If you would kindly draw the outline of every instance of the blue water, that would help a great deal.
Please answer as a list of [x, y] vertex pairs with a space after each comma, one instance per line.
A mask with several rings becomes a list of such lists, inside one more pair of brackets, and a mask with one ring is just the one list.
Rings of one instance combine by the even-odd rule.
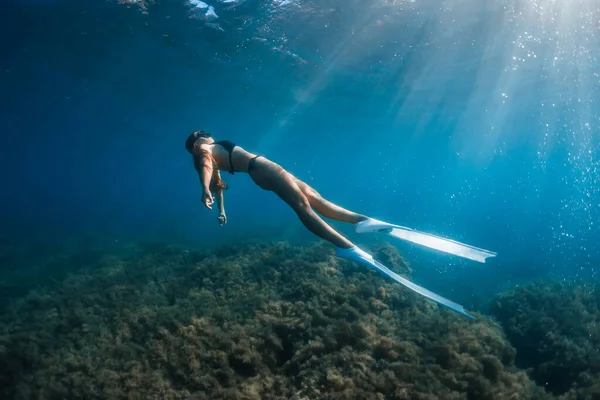
[[[201, 187], [183, 143], [190, 131], [204, 129], [276, 161], [336, 203], [372, 217], [448, 237], [500, 253], [485, 266], [398, 243], [413, 266], [416, 281], [454, 300], [468, 302], [472, 293], [484, 296], [518, 283], [550, 275], [564, 279], [595, 278], [599, 257], [599, 142], [598, 11], [590, 0], [572, 3], [543, 1], [381, 1], [370, 4], [356, 1], [306, 2], [241, 2], [212, 4], [219, 19], [208, 19], [201, 10], [183, 1], [161, 1], [145, 6], [93, 1], [32, 0], [7, 2], [0, 17], [0, 124], [2, 128], [0, 234], [3, 242], [46, 243], [100, 240], [111, 244], [152, 239], [195, 246], [250, 240], [315, 241], [288, 207], [273, 194], [259, 190], [245, 174], [223, 175], [230, 187], [226, 194], [227, 227], [219, 227], [214, 214], [201, 207]], [[333, 225], [359, 244], [368, 241], [337, 222]]]

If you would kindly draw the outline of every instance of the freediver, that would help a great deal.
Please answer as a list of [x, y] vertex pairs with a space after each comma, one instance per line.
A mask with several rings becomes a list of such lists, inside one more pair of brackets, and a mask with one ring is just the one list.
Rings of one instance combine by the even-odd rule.
[[202, 203], [211, 210], [215, 200], [212, 194], [214, 191], [218, 208], [218, 222], [222, 227], [228, 222], [224, 206], [224, 191], [227, 187], [220, 174], [221, 170], [231, 173], [240, 172], [247, 173], [256, 185], [265, 190], [274, 192], [293, 209], [304, 226], [314, 234], [335, 246], [335, 255], [344, 258], [368, 265], [379, 270], [393, 279], [415, 291], [468, 317], [462, 306], [416, 285], [391, 271], [330, 226], [318, 215], [339, 221], [354, 224], [357, 232], [382, 232], [401, 239], [484, 263], [487, 257], [495, 256], [495, 253], [436, 236], [427, 234], [408, 228], [386, 223], [346, 209], [323, 198], [316, 190], [287, 171], [283, 167], [263, 156], [254, 154], [228, 140], [215, 141], [210, 133], [199, 130], [189, 135], [185, 142], [185, 148], [192, 155], [195, 168], [198, 173], [202, 189]]

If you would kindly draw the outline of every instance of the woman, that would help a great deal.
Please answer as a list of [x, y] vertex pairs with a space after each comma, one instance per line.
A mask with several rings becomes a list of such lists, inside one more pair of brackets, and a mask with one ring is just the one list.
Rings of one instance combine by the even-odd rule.
[[258, 156], [249, 152], [229, 141], [214, 141], [210, 134], [202, 131], [198, 131], [191, 134], [186, 141], [186, 149], [193, 155], [195, 167], [198, 172], [203, 190], [202, 201], [207, 208], [211, 209], [214, 202], [211, 192], [215, 192], [219, 211], [218, 221], [222, 226], [227, 222], [223, 200], [223, 190], [227, 188], [220, 175], [220, 170], [225, 170], [231, 173], [238, 172], [246, 172], [257, 185], [263, 189], [274, 192], [294, 210], [303, 224], [314, 234], [331, 243], [339, 249], [353, 249], [355, 245], [331, 227], [319, 216], [317, 212], [325, 217], [354, 224], [369, 220], [366, 216], [349, 211], [330, 202], [320, 196], [318, 192], [307, 184], [296, 178], [279, 165], [262, 156]]
[[372, 219], [345, 209], [326, 200], [307, 184], [296, 178], [280, 166], [264, 157], [253, 154], [229, 141], [214, 141], [210, 134], [202, 131], [198, 131], [191, 134], [186, 140], [185, 147], [193, 157], [195, 167], [199, 175], [203, 191], [202, 201], [207, 208], [211, 209], [214, 202], [211, 192], [215, 192], [219, 210], [218, 220], [222, 226], [227, 222], [224, 206], [223, 190], [227, 188], [220, 175], [220, 170], [226, 170], [232, 174], [236, 172], [246, 172], [261, 189], [272, 191], [292, 207], [304, 225], [314, 234], [336, 246], [336, 256], [341, 257], [371, 266], [412, 290], [470, 318], [462, 306], [429, 291], [396, 274], [377, 261], [372, 256], [356, 246], [321, 219], [317, 212], [325, 217], [354, 224], [357, 232], [384, 232], [398, 238], [485, 263], [486, 257], [495, 256], [492, 252], [420, 232], [407, 228]]

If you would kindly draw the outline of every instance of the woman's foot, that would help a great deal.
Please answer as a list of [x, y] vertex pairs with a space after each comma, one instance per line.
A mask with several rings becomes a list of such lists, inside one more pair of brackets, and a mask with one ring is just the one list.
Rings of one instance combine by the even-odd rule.
[[358, 247], [354, 245], [353, 247], [347, 248], [336, 247], [335, 255], [339, 257], [351, 260], [361, 262], [367, 261], [369, 263], [373, 261], [373, 257]]
[[[365, 217], [364, 219], [356, 223], [356, 232], [359, 233], [372, 232], [376, 230], [383, 223], [380, 221], [376, 220], [372, 218]], [[377, 227], [374, 225], [378, 225]]]

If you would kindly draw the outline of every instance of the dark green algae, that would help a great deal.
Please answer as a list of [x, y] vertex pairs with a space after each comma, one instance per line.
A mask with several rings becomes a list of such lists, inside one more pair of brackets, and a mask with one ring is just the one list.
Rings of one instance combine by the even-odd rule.
[[[193, 251], [161, 244], [128, 247], [125, 251], [106, 253], [88, 265], [78, 265], [71, 274], [11, 302], [0, 318], [0, 399], [424, 399], [558, 399], [544, 390], [535, 370], [532, 377], [516, 366], [520, 342], [514, 348], [497, 322], [477, 312], [473, 322], [434, 304], [373, 271], [348, 261], [335, 258], [330, 247], [320, 245], [297, 247], [284, 243], [226, 246], [210, 251]], [[369, 249], [393, 270], [408, 277], [411, 269], [396, 249], [388, 244]], [[587, 392], [564, 390], [569, 399], [593, 397], [594, 385], [589, 383]], [[509, 337], [516, 337], [508, 319], [496, 308], [492, 311], [508, 329]], [[508, 303], [510, 293], [498, 299], [504, 310], [521, 306]]]

